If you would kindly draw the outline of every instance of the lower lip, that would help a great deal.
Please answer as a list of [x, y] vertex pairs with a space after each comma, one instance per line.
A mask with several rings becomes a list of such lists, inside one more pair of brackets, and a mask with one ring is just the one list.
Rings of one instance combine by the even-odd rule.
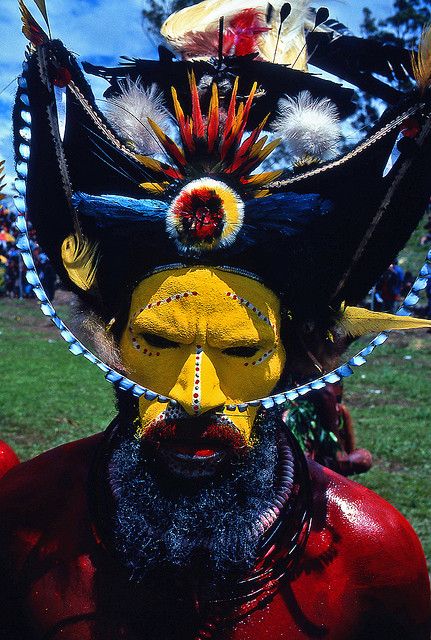
[[172, 446], [173, 452], [190, 457], [202, 458], [202, 459], [206, 458], [210, 458], [214, 456], [218, 452], [214, 449], [206, 448], [207, 449], [201, 448], [197, 448], [196, 446], [184, 445], [179, 446]]

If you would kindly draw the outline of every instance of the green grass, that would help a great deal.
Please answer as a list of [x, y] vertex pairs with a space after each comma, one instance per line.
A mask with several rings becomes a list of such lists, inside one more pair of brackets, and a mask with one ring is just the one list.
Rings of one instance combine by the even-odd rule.
[[410, 334], [392, 335], [389, 341], [374, 354], [370, 363], [345, 383], [345, 401], [353, 417], [358, 446], [368, 448], [374, 456], [374, 466], [368, 473], [354, 478], [384, 497], [403, 513], [411, 523], [420, 537], [428, 559], [431, 560], [431, 534], [429, 524], [429, 507], [431, 495], [431, 463], [429, 454], [431, 447], [431, 407], [429, 401], [431, 373], [431, 335], [423, 331]]
[[[345, 399], [354, 419], [358, 445], [370, 449], [376, 462], [371, 472], [355, 478], [380, 494], [399, 509], [410, 521], [421, 538], [427, 557], [431, 560], [431, 534], [429, 526], [429, 502], [431, 495], [431, 410], [429, 401], [431, 373], [431, 334], [422, 331], [395, 335], [373, 354], [368, 365], [359, 370], [345, 383]], [[82, 358], [71, 356], [55, 328], [39, 311], [36, 302], [0, 299], [0, 358], [2, 374], [0, 389], [0, 436], [12, 445], [22, 459], [27, 459], [51, 447], [104, 429], [115, 414], [112, 389], [97, 369]], [[420, 227], [399, 260], [404, 268], [417, 269], [423, 262], [424, 248], [418, 246], [418, 237], [423, 234]], [[59, 305], [59, 311], [67, 315], [69, 308]]]
[[115, 414], [112, 387], [103, 380], [103, 375], [96, 368], [81, 357], [73, 357], [52, 323], [41, 314], [35, 301], [7, 300], [3, 298], [0, 302], [0, 358], [2, 373], [2, 382], [0, 386], [0, 437], [14, 447], [21, 459], [26, 459], [56, 445], [103, 430]]

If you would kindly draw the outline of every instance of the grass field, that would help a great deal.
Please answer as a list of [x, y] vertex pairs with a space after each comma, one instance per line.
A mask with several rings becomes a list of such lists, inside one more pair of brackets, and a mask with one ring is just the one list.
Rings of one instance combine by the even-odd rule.
[[[0, 302], [0, 357], [2, 377], [0, 388], [0, 436], [12, 445], [23, 460], [54, 446], [98, 431], [106, 427], [115, 413], [112, 389], [97, 369], [82, 358], [71, 356], [53, 325], [40, 312], [35, 301], [8, 300], [3, 298]], [[422, 331], [395, 335], [373, 355], [368, 366], [362, 368], [345, 383], [345, 397], [354, 419], [358, 444], [371, 450], [376, 461], [369, 474], [355, 478], [382, 495], [406, 515], [420, 536], [429, 561], [431, 557], [431, 534], [429, 524], [429, 503], [431, 495], [431, 410], [429, 401], [431, 374], [431, 334]], [[406, 251], [409, 264], [419, 264], [418, 249]], [[59, 304], [58, 310], [67, 314], [68, 308]]]

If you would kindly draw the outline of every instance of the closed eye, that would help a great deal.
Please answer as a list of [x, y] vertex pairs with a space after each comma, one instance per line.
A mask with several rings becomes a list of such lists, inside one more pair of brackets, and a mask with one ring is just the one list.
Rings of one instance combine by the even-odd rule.
[[140, 335], [150, 346], [161, 349], [176, 348], [179, 346], [179, 343], [168, 339], [164, 337], [157, 334], [149, 333], [145, 332], [140, 334]]
[[236, 357], [249, 358], [253, 357], [259, 351], [259, 347], [255, 346], [238, 346], [236, 347], [230, 347], [223, 350], [223, 354], [230, 356]]

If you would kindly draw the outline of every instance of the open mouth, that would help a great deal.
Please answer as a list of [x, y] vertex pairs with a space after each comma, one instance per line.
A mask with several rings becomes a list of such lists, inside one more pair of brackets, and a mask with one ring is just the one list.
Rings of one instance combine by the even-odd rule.
[[229, 419], [210, 416], [202, 416], [198, 418], [191, 418], [187, 417], [173, 420], [166, 419], [158, 420], [148, 429], [146, 440], [154, 447], [156, 458], [161, 463], [172, 473], [179, 476], [191, 478], [213, 476], [220, 468], [220, 464], [231, 456], [240, 454], [247, 447], [242, 435], [237, 428]]
[[204, 441], [198, 442], [188, 442], [166, 441], [159, 444], [161, 447], [180, 457], [190, 458], [207, 459], [222, 455], [226, 452], [220, 449], [219, 443], [205, 442]]

